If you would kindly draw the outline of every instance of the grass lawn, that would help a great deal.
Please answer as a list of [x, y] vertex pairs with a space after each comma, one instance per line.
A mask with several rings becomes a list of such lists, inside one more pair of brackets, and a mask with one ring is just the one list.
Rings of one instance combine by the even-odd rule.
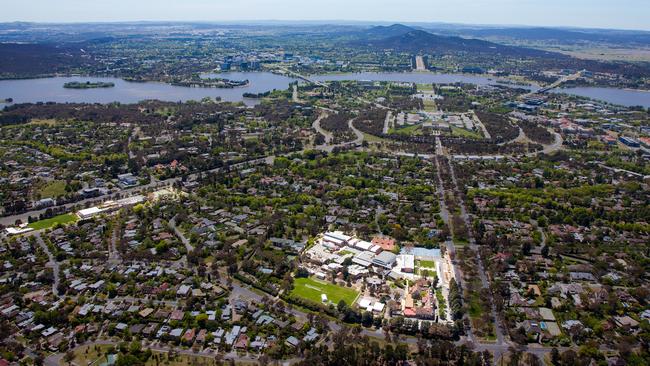
[[468, 312], [470, 317], [472, 318], [476, 318], [480, 317], [483, 313], [484, 310], [483, 310], [481, 306], [478, 292], [475, 292], [470, 295], [468, 307]]
[[416, 267], [416, 273], [421, 276], [431, 279], [437, 278], [437, 273], [435, 269], [425, 268], [420, 267]]
[[381, 138], [381, 137], [366, 133], [363, 133], [364, 139], [364, 140], [370, 142], [368, 143], [373, 143], [390, 142], [390, 140], [388, 139]]
[[66, 191], [65, 190], [66, 185], [65, 181], [55, 180], [42, 187], [40, 190], [41, 198], [54, 198], [65, 195]]
[[426, 100], [423, 102], [424, 108], [424, 110], [428, 112], [434, 112], [437, 110], [437, 106], [435, 102], [433, 101]]
[[433, 85], [430, 83], [426, 84], [417, 84], [417, 90], [420, 91], [433, 91]]
[[442, 290], [439, 288], [437, 288], [435, 293], [439, 306], [439, 316], [442, 318], [446, 318], [446, 303], [443, 293], [442, 295]]
[[451, 126], [452, 131], [452, 135], [457, 136], [470, 138], [481, 139], [484, 138], [479, 134], [478, 133], [454, 126]]
[[421, 134], [421, 125], [417, 124], [418, 125], [412, 125], [404, 127], [400, 127], [392, 129], [389, 130], [389, 134], [391, 133], [409, 135], [416, 135]]
[[66, 214], [62, 214], [48, 219], [42, 220], [28, 224], [27, 226], [32, 229], [37, 230], [47, 229], [55, 226], [58, 224], [66, 224], [71, 223], [77, 221], [77, 215], [70, 213]]
[[419, 260], [418, 262], [418, 266], [421, 267], [430, 268], [435, 269], [436, 267], [435, 261], [431, 260]]
[[[75, 356], [73, 362], [79, 365], [87, 365], [94, 362], [95, 365], [98, 365], [102, 363], [107, 361], [105, 354], [111, 346], [109, 345], [88, 345], [77, 348], [74, 352]], [[68, 364], [61, 359], [60, 365], [66, 365]]]
[[310, 278], [296, 278], [294, 282], [294, 288], [290, 294], [318, 303], [321, 303], [321, 294], [326, 294], [329, 301], [335, 304], [342, 300], [350, 306], [354, 303], [359, 293], [353, 289], [343, 287], [326, 282]]

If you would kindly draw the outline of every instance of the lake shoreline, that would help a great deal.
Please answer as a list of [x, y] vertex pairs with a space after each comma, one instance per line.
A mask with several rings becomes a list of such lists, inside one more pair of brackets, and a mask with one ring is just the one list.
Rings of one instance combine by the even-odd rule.
[[[192, 100], [200, 100], [206, 97], [214, 98], [219, 97], [225, 102], [244, 102], [248, 105], [258, 104], [259, 99], [245, 98], [243, 94], [260, 94], [274, 89], [279, 90], [285, 89], [293, 82], [300, 80], [268, 71], [252, 71], [250, 72], [228, 72], [218, 73], [219, 76], [233, 80], [249, 80], [248, 85], [231, 88], [202, 88], [183, 86], [175, 86], [167, 82], [155, 81], [127, 80], [123, 78], [86, 76], [82, 75], [0, 80], [0, 100], [10, 97], [14, 99], [12, 104], [45, 102], [66, 103], [99, 103], [106, 104], [116, 102], [130, 104], [149, 99], [174, 102]], [[428, 71], [426, 72], [400, 72], [328, 73], [311, 75], [310, 79], [320, 81], [364, 80], [445, 84], [462, 83], [480, 85], [496, 85], [504, 87], [526, 89], [534, 91], [537, 86], [529, 86], [518, 84], [504, 84], [502, 79], [473, 74], [447, 74]], [[576, 90], [580, 94], [572, 93], [576, 88], [561, 88], [554, 91], [603, 101], [608, 103], [630, 107], [640, 105], [650, 109], [650, 99], [647, 95], [650, 91], [645, 90], [592, 87], [594, 90]], [[61, 89], [61, 84], [73, 81], [79, 82], [88, 80], [96, 82], [114, 82], [115, 88]]]

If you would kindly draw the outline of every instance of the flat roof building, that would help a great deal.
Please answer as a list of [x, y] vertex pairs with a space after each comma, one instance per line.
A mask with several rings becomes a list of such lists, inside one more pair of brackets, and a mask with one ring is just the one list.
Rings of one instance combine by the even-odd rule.
[[385, 251], [377, 255], [372, 259], [372, 263], [379, 266], [389, 269], [391, 269], [395, 264], [397, 256], [391, 252]]
[[99, 208], [99, 207], [94, 206], [96, 207], [92, 207], [85, 209], [80, 210], [77, 212], [77, 216], [82, 220], [89, 219], [103, 212], [104, 210]]
[[354, 247], [360, 250], [368, 250], [372, 247], [372, 243], [356, 238], [349, 241], [349, 244]]
[[344, 234], [343, 233], [339, 231], [334, 231], [336, 232], [327, 232], [323, 234], [323, 241], [326, 242], [334, 244], [340, 247], [348, 244], [348, 243], [352, 237]]
[[401, 271], [405, 273], [413, 273], [414, 271], [414, 265], [415, 259], [414, 255], [406, 254], [402, 254], [398, 256], [397, 260], [398, 264], [401, 268]]
[[375, 256], [372, 252], [364, 251], [359, 253], [353, 257], [352, 262], [360, 265], [364, 267], [367, 267], [371, 265]]

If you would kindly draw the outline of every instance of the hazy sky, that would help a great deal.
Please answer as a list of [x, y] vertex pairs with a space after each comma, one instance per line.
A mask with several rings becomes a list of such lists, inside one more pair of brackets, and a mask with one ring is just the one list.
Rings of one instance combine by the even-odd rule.
[[178, 20], [208, 20], [212, 21], [261, 20], [346, 20], [444, 22], [483, 24], [510, 24], [638, 29], [650, 30], [650, 0], [24, 0], [8, 1], [0, 7], [0, 21], [78, 22], [91, 21]]

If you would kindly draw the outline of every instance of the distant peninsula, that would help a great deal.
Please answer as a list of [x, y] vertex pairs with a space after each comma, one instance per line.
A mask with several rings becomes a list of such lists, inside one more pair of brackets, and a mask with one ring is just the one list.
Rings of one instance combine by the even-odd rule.
[[111, 82], [93, 82], [88, 81], [84, 82], [68, 82], [63, 85], [64, 88], [71, 89], [84, 89], [105, 88], [111, 88], [115, 86], [115, 84]]
[[231, 88], [247, 86], [249, 84], [249, 80], [232, 80], [220, 78], [193, 78], [189, 79], [171, 81], [171, 85], [178, 86], [190, 87], [211, 88]]

